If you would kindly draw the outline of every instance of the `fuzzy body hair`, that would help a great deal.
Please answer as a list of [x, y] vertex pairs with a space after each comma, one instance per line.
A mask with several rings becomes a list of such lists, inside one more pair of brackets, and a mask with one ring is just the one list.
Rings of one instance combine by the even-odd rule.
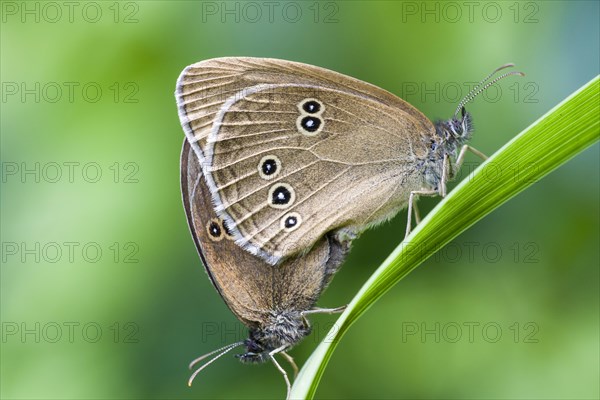
[[472, 136], [473, 128], [472, 117], [468, 112], [464, 111], [461, 119], [453, 118], [449, 120], [435, 122], [435, 127], [436, 135], [432, 139], [428, 155], [421, 165], [425, 185], [434, 190], [439, 190], [443, 174], [445, 156], [449, 156], [451, 164], [448, 179], [453, 179], [454, 163], [462, 146], [468, 142]]
[[249, 338], [244, 341], [244, 346], [246, 346], [246, 352], [236, 356], [242, 363], [261, 363], [269, 360], [270, 356], [270, 352], [283, 346], [286, 350], [294, 346], [311, 332], [310, 327], [300, 311], [287, 311], [275, 312], [271, 313], [266, 324], [258, 328], [250, 329]]

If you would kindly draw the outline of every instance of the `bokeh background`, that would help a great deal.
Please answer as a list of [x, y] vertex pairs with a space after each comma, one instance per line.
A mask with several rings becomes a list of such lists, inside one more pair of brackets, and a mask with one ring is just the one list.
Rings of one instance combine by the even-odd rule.
[[[179, 197], [179, 154], [183, 138], [173, 95], [176, 77], [187, 64], [218, 56], [257, 56], [283, 58], [322, 66], [371, 82], [404, 98], [433, 119], [449, 117], [469, 86], [503, 63], [515, 62], [528, 76], [504, 81], [470, 106], [477, 128], [472, 144], [489, 155], [599, 72], [599, 6], [597, 1], [467, 2], [333, 1], [214, 2], [176, 1], [21, 2], [1, 2], [1, 130], [2, 138], [1, 397], [7, 399], [282, 398], [286, 387], [273, 365], [246, 366], [228, 354], [202, 373], [192, 388], [186, 387], [189, 360], [247, 334], [208, 282], [191, 239]], [[356, 323], [337, 348], [319, 387], [318, 398], [399, 398], [590, 399], [599, 397], [599, 148], [596, 144], [485, 218], [404, 279]], [[405, 212], [392, 221], [363, 235], [318, 305], [344, 305], [404, 236]], [[315, 316], [315, 333], [291, 352], [301, 366], [335, 320], [335, 316]], [[422, 199], [421, 212], [429, 211], [439, 199]]]

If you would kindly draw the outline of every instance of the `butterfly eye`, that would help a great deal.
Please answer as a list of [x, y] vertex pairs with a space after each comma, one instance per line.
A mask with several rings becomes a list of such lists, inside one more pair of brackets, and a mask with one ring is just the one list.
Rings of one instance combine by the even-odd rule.
[[281, 219], [281, 223], [280, 224], [282, 229], [287, 232], [290, 232], [296, 229], [301, 225], [302, 221], [301, 215], [295, 212], [293, 212], [286, 215]]
[[295, 192], [293, 188], [288, 184], [284, 183], [278, 183], [270, 188], [268, 196], [268, 201], [270, 206], [274, 208], [286, 208], [295, 202]]
[[258, 165], [258, 171], [262, 179], [269, 180], [275, 178], [279, 173], [281, 169], [281, 162], [276, 156], [272, 155], [267, 155], [261, 159]]
[[212, 218], [207, 224], [206, 229], [210, 239], [217, 242], [222, 240], [225, 235], [224, 234], [224, 230], [221, 225], [219, 219], [215, 218]]

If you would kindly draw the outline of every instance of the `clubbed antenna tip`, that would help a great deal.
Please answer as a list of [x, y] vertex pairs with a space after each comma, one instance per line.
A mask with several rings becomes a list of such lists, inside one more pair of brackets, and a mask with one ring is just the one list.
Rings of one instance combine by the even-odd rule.
[[476, 85], [460, 102], [456, 109], [454, 115], [454, 119], [466, 104], [470, 102], [481, 93], [491, 86], [495, 84], [499, 81], [504, 78], [512, 75], [521, 76], [525, 76], [524, 72], [514, 71], [508, 72], [501, 75], [489, 81], [495, 74], [504, 69], [513, 67], [516, 65], [512, 63], [507, 63], [497, 68]]

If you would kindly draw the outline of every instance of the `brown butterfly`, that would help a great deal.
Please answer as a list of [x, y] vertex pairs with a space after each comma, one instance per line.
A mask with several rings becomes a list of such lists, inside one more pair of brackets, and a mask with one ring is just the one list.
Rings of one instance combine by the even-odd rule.
[[308, 251], [326, 235], [333, 236], [339, 244], [351, 240], [364, 230], [392, 217], [401, 209], [408, 206], [407, 235], [410, 230], [413, 206], [418, 196], [446, 195], [446, 183], [460, 166], [468, 149], [483, 155], [466, 144], [472, 133], [471, 118], [463, 106], [478, 94], [505, 76], [522, 73], [510, 72], [488, 82], [495, 72], [513, 65], [503, 65], [487, 77], [462, 100], [452, 119], [434, 124], [418, 110], [403, 100], [382, 89], [357, 79], [315, 66], [277, 59], [233, 57], [207, 60], [186, 67], [177, 81], [176, 95], [180, 119], [188, 141], [202, 164], [203, 172], [218, 216], [226, 222], [229, 232], [237, 244], [273, 265], [289, 257]]
[[227, 305], [240, 321], [250, 328], [249, 338], [241, 342], [230, 344], [196, 359], [190, 364], [190, 368], [210, 355], [218, 353], [215, 357], [196, 370], [189, 380], [190, 385], [198, 373], [215, 360], [236, 347], [245, 346], [245, 352], [237, 356], [242, 362], [255, 363], [271, 360], [283, 375], [289, 391], [290, 385], [287, 375], [274, 356], [279, 353], [287, 359], [297, 372], [296, 365], [286, 351], [310, 333], [310, 326], [306, 316], [312, 313], [328, 313], [342, 311], [343, 307], [336, 309], [314, 308], [315, 303], [332, 278], [349, 250], [349, 242], [339, 243], [330, 235], [323, 237], [302, 257], [288, 259], [275, 267], [267, 263], [262, 259], [245, 251], [234, 242], [226, 222], [217, 215], [213, 208], [210, 191], [207, 186], [197, 158], [189, 143], [185, 140], [181, 155], [181, 190], [188, 223], [197, 249], [210, 280]]

